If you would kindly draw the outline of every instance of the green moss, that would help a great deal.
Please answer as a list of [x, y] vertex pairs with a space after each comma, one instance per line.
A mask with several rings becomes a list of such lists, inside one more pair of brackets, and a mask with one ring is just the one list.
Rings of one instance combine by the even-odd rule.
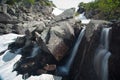
[[28, 3], [33, 4], [37, 1], [39, 1], [42, 6], [51, 6], [55, 7], [55, 5], [51, 2], [53, 1], [45, 0], [7, 0], [6, 3], [10, 5], [14, 5], [15, 3], [19, 4], [17, 3], [23, 3], [21, 4]]
[[51, 6], [55, 7], [55, 5], [51, 2], [53, 1], [43, 0], [39, 0], [40, 4], [44, 6]]
[[76, 11], [75, 16], [78, 16], [80, 14], [77, 12]]

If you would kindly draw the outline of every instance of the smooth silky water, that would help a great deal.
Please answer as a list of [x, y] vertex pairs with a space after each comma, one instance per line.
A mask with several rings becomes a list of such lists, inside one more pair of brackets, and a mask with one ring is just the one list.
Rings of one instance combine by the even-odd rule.
[[76, 55], [80, 44], [82, 40], [85, 33], [85, 28], [86, 30], [85, 26], [81, 31], [75, 44], [72, 51], [69, 56], [68, 56], [66, 61], [65, 62], [62, 66], [58, 66], [57, 69], [57, 75], [60, 76], [67, 76], [69, 74], [70, 68], [73, 63], [74, 59]]
[[94, 67], [99, 80], [108, 80], [108, 61], [111, 54], [109, 51], [109, 38], [110, 40], [109, 35], [110, 37], [109, 33], [111, 29], [112, 28], [103, 28], [101, 34], [100, 42], [99, 46], [96, 51], [94, 59]]

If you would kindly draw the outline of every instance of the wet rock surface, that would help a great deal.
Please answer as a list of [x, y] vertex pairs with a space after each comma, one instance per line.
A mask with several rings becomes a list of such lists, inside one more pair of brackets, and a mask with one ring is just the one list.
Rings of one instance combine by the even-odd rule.
[[[24, 35], [23, 37], [19, 37], [12, 43], [8, 46], [8, 51], [9, 49], [11, 53], [23, 55], [22, 56], [19, 61], [18, 61], [14, 64], [14, 68], [13, 72], [17, 71], [18, 74], [22, 74], [24, 78], [24, 76], [30, 77], [32, 75], [40, 75], [44, 73], [46, 74], [47, 73], [57, 75], [56, 70], [59, 65], [61, 65], [61, 62], [64, 62], [68, 56], [74, 46], [76, 40], [79, 34], [82, 29], [82, 27], [86, 27], [85, 34], [83, 38], [82, 37], [82, 42], [80, 43], [78, 51], [72, 66], [71, 67], [69, 75], [66, 76], [63, 80], [67, 78], [67, 80], [99, 80], [99, 78], [95, 70], [94, 63], [94, 58], [97, 47], [98, 48], [100, 41], [101, 32], [103, 28], [108, 27], [112, 27], [112, 29], [110, 35], [111, 35], [110, 42], [110, 47], [109, 51], [113, 54], [110, 56], [109, 63], [109, 80], [119, 80], [120, 71], [119, 70], [120, 65], [119, 64], [119, 52], [120, 35], [119, 37], [120, 29], [120, 22], [114, 23], [102, 20], [91, 20], [90, 24], [84, 25], [75, 21], [74, 17], [75, 9], [73, 8], [69, 9], [65, 11], [61, 14], [57, 16], [55, 16], [51, 14], [53, 8], [45, 6], [41, 6], [39, 3], [35, 3], [31, 8], [29, 5], [24, 6], [24, 7], [20, 6], [16, 7], [16, 6], [9, 7], [11, 6], [5, 6], [8, 8], [3, 8], [2, 4], [0, 7], [4, 9], [0, 9], [0, 35], [11, 33], [21, 34], [25, 34]], [[96, 15], [99, 11], [97, 12], [90, 11], [92, 12], [88, 14], [91, 19], [92, 15]], [[81, 9], [81, 10], [82, 11], [78, 10], [79, 13], [85, 11]]]
[[74, 63], [71, 69], [71, 72], [69, 80], [99, 80], [98, 76], [95, 70], [94, 63], [94, 59], [95, 53], [100, 41], [100, 37], [102, 28], [106, 27], [108, 27], [104, 25], [107, 24], [102, 21], [98, 21], [92, 20], [91, 21], [87, 26], [86, 28], [86, 32], [83, 39], [82, 40], [81, 45], [80, 43], [79, 49], [77, 53], [76, 57], [74, 61]]
[[120, 63], [120, 56], [119, 51], [120, 53], [120, 46], [119, 48], [120, 42], [120, 34], [119, 36], [120, 32], [120, 22], [118, 21], [119, 22], [115, 22], [115, 23], [111, 25], [112, 29], [112, 34], [111, 32], [112, 36], [111, 34], [110, 46], [110, 50], [112, 54], [109, 60], [109, 80], [115, 80], [113, 79], [118, 80], [120, 79], [120, 78], [119, 74], [120, 76], [120, 69], [119, 71]]
[[[17, 74], [22, 74], [24, 78], [26, 75], [28, 79], [31, 75], [40, 75], [44, 73], [55, 74], [54, 72], [55, 72], [57, 66], [62, 59], [67, 55], [70, 55], [67, 53], [71, 50], [70, 49], [74, 43], [75, 35], [74, 29], [75, 27], [78, 28], [75, 26], [74, 13], [75, 9], [73, 8], [67, 10], [60, 15], [59, 16], [55, 16], [52, 14], [52, 8], [50, 7], [41, 6], [39, 3], [35, 3], [32, 7], [28, 6], [23, 6], [25, 7], [20, 6], [16, 7], [16, 6], [9, 7], [11, 6], [7, 6], [7, 10], [2, 12], [1, 15], [1, 19], [2, 17], [4, 21], [0, 21], [0, 33], [1, 35], [11, 33], [22, 34], [25, 36], [23, 37], [19, 37], [12, 43], [8, 46], [8, 51], [9, 49], [11, 53], [23, 55], [22, 56], [19, 61], [18, 61], [14, 64], [13, 71], [17, 71]], [[10, 18], [9, 17], [9, 16], [13, 18], [12, 19]]]

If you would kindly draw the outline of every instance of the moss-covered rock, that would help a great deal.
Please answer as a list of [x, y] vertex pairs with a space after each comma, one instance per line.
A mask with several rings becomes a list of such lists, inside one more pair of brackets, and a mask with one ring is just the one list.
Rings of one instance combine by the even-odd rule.
[[86, 17], [88, 18], [97, 19], [112, 20], [118, 20], [120, 16], [120, 1], [118, 0], [115, 1], [111, 0], [96, 0], [93, 2], [87, 3], [83, 3], [83, 2], [79, 4], [80, 9], [82, 6], [86, 11]]

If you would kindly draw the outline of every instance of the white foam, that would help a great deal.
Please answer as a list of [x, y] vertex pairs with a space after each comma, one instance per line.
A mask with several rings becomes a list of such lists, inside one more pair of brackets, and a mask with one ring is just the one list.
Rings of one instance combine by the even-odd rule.
[[80, 22], [83, 24], [88, 24], [90, 21], [90, 19], [87, 19], [84, 15], [84, 13], [80, 14], [79, 15], [75, 17], [76, 22], [82, 21]]

